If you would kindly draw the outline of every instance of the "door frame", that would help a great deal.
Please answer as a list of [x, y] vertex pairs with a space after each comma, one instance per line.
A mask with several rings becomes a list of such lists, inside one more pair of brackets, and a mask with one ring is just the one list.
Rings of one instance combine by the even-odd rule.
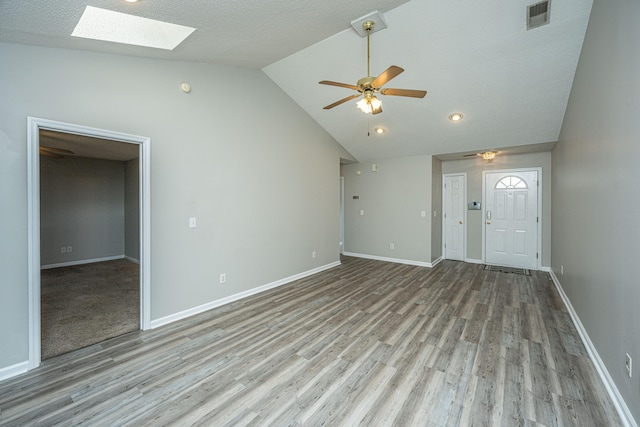
[[41, 294], [40, 259], [40, 173], [39, 150], [39, 133], [41, 129], [88, 136], [139, 145], [139, 182], [140, 194], [139, 198], [140, 220], [140, 326], [142, 330], [150, 329], [150, 176], [150, 138], [146, 137], [34, 117], [27, 117], [28, 192], [28, 278], [29, 322], [29, 355], [28, 370], [33, 369], [41, 365], [41, 313], [40, 298]]
[[462, 251], [463, 255], [463, 261], [467, 261], [467, 211], [466, 207], [467, 193], [467, 172], [460, 172], [458, 173], [448, 173], [442, 175], [442, 241], [442, 259], [446, 259], [446, 250], [445, 246], [446, 242], [446, 220], [445, 216], [446, 204], [446, 177], [459, 176], [463, 176], [463, 197], [464, 201], [463, 206], [463, 247]]
[[536, 269], [541, 271], [542, 255], [542, 191], [543, 187], [542, 182], [542, 167], [529, 167], [527, 168], [501, 169], [493, 170], [483, 170], [482, 173], [482, 262], [486, 264], [486, 192], [487, 190], [485, 185], [486, 181], [486, 174], [493, 173], [510, 173], [529, 172], [533, 171], [537, 172], [537, 249]]

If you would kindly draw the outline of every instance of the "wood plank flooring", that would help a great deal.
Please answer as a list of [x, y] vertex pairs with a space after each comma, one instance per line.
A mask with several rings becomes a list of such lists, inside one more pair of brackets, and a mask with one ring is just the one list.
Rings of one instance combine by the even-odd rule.
[[482, 266], [444, 260], [432, 269], [346, 257], [340, 267], [151, 331], [138, 331], [46, 361], [40, 368], [0, 384], [0, 425], [80, 425], [313, 426], [328, 425], [401, 426], [614, 426], [622, 424], [547, 273], [533, 271], [531, 276], [485, 271]]

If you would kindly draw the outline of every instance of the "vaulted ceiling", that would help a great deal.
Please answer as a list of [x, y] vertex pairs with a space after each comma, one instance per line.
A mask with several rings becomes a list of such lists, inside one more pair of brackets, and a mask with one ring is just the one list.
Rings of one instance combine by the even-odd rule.
[[[227, 1], [197, 0], [182, 2], [167, 0], [143, 0], [137, 3], [111, 0], [94, 0], [83, 2], [43, 0], [36, 2], [0, 2], [0, 42], [21, 43], [173, 60], [203, 62], [260, 68], [329, 133], [360, 161], [389, 157], [432, 154], [448, 158], [491, 149], [522, 151], [546, 150], [558, 138], [593, 0], [551, 0], [550, 24], [527, 31], [526, 9], [537, 0], [501, 0], [486, 2], [471, 0], [330, 0], [322, 1], [241, 0]], [[87, 5], [198, 28], [181, 45], [171, 51], [74, 38], [70, 35]], [[377, 75], [393, 64], [406, 70], [386, 85], [393, 88], [424, 89], [429, 93], [423, 99], [382, 96], [384, 112], [371, 117], [354, 108], [357, 98], [327, 111], [322, 107], [354, 93], [348, 89], [317, 84], [321, 79], [353, 84], [367, 73], [366, 41], [350, 25], [351, 21], [376, 10], [383, 14], [388, 27], [371, 35], [371, 75]], [[455, 123], [447, 118], [454, 112], [463, 113], [463, 120]], [[387, 132], [379, 136], [371, 131], [380, 126]]]

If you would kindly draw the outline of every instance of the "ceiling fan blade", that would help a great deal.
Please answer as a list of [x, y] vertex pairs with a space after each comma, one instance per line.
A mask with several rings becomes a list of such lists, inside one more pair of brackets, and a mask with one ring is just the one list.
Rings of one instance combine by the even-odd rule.
[[390, 88], [382, 89], [380, 91], [381, 95], [399, 96], [410, 97], [421, 98], [425, 97], [427, 92], [423, 90], [396, 89]]
[[56, 148], [54, 147], [40, 146], [40, 150], [43, 151], [52, 152], [50, 153], [67, 154], [74, 154], [72, 151], [65, 149]]
[[360, 96], [362, 94], [358, 93], [342, 99], [338, 101], [324, 107], [323, 109], [327, 110], [333, 108], [350, 100]]
[[360, 89], [356, 86], [348, 84], [337, 82], [336, 82], [325, 80], [319, 82], [319, 84], [321, 84], [335, 86], [346, 88], [358, 91]]
[[404, 71], [404, 69], [398, 66], [392, 65], [386, 70], [377, 77], [370, 85], [376, 88], [379, 88], [398, 75]]
[[39, 152], [40, 155], [42, 155], [54, 158], [59, 159], [63, 158], [63, 156], [50, 152], [40, 149]]

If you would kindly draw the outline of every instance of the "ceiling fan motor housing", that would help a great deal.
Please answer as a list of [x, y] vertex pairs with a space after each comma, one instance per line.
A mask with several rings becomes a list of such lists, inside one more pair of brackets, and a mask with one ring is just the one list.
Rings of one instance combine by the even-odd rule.
[[369, 76], [362, 78], [358, 80], [357, 85], [360, 91], [366, 91], [367, 89], [371, 89], [373, 88], [371, 84], [375, 79], [375, 77]]

